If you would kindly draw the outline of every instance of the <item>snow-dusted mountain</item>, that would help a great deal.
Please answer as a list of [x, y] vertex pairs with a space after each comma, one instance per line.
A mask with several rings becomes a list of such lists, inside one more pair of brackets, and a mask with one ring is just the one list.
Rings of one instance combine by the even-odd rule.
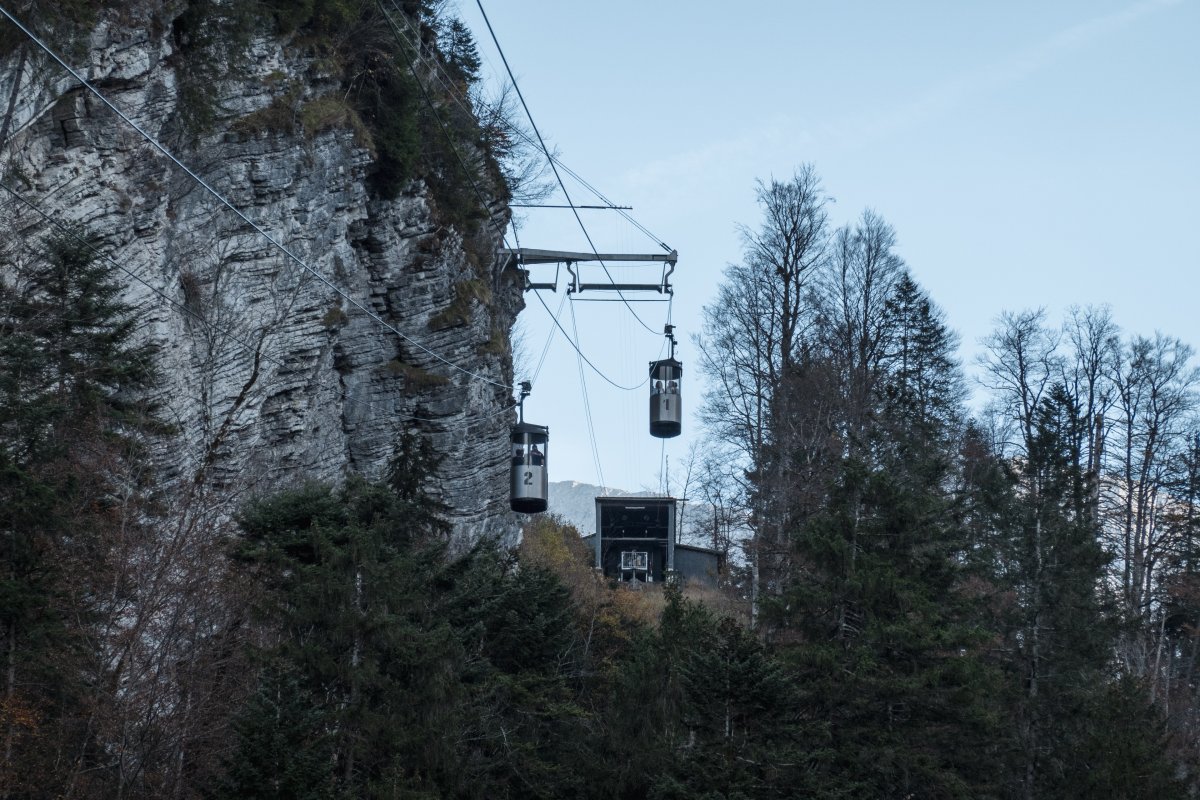
[[595, 533], [595, 498], [601, 496], [617, 497], [630, 496], [651, 496], [652, 492], [643, 491], [635, 492], [603, 487], [576, 481], [558, 481], [549, 483], [548, 511], [575, 526], [583, 535]]
[[[599, 496], [618, 497], [656, 496], [655, 492], [642, 490], [635, 492], [603, 487], [576, 481], [549, 482], [548, 511], [574, 526], [584, 535], [595, 533], [595, 498]], [[712, 547], [711, 538], [703, 522], [711, 517], [711, 508], [705, 504], [690, 503], [680, 507], [683, 515], [683, 532], [679, 541], [702, 546]]]

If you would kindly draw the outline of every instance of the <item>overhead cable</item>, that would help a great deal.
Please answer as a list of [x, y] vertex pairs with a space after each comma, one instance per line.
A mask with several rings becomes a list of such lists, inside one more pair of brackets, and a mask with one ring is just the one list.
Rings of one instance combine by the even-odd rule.
[[667, 483], [666, 457], [665, 448], [667, 440], [665, 438], [661, 440], [660, 459], [660, 491], [663, 496], [670, 496], [669, 487]]
[[[37, 215], [45, 222], [88, 249], [98, 257], [172, 306], [190, 317], [210, 331], [224, 335], [248, 352], [254, 354], [282, 369], [290, 368], [286, 363], [266, 353], [262, 353], [259, 347], [225, 328], [215, 325], [186, 305], [177, 301], [93, 244], [70, 227], [47, 213], [38, 206], [2, 181], [0, 181], [0, 188]], [[388, 409], [381, 409], [387, 413], [406, 420], [439, 424], [445, 420], [421, 417]], [[371, 401], [361, 400], [343, 392], [344, 402], [377, 411], [381, 408]], [[314, 378], [311, 383], [320, 388], [338, 393], [343, 391], [341, 387], [331, 385]], [[515, 408], [515, 404], [487, 416], [486, 418], [510, 411]]]
[[[624, 207], [616, 205], [597, 189], [555, 156], [551, 155], [550, 159], [600, 200], [606, 204], [606, 208], [614, 210], [645, 235], [669, 253], [674, 250], [627, 212]], [[512, 129], [529, 143], [533, 144], [526, 133], [512, 126]]]
[[[387, 20], [394, 37], [403, 49], [401, 38], [403, 36], [403, 42], [408, 44], [415, 54], [417, 59], [421, 60], [430, 67], [430, 73], [439, 80], [448, 96], [458, 103], [460, 108], [467, 113], [474, 114], [474, 110], [464, 105], [462, 100], [458, 96], [453, 87], [449, 82], [440, 64], [435, 61], [426, 61], [421, 54], [420, 45], [419, 34], [413, 30], [411, 25], [407, 18], [400, 12], [399, 19], [403, 22], [407, 32], [401, 31], [391, 16], [382, 5], [382, 0], [377, 0], [381, 11]], [[539, 375], [553, 337], [555, 330], [561, 331], [580, 357], [595, 371], [605, 380], [613, 386], [626, 390], [635, 390], [646, 382], [630, 389], [623, 387], [611, 380], [588, 359], [583, 354], [577, 343], [571, 339], [559, 323], [562, 307], [561, 301], [557, 312], [551, 313], [548, 307], [539, 295], [538, 298], [554, 323], [554, 327], [551, 327], [550, 333], [542, 350], [542, 354], [540, 358], [533, 377], [534, 381]], [[421, 89], [426, 101], [429, 105], [431, 110], [437, 118], [443, 132], [459, 159], [459, 163], [469, 175], [469, 171], [458, 152], [452, 137], [438, 114], [436, 109], [428, 92], [421, 81], [416, 71], [414, 63], [412, 59], [408, 59], [409, 68]], [[528, 142], [534, 144], [527, 134], [511, 123], [505, 121], [507, 126], [513, 131], [517, 133]], [[654, 236], [642, 226], [627, 215], [623, 215], [641, 230], [657, 240]], [[619, 208], [593, 188], [593, 192], [612, 208]], [[585, 181], [572, 171], [568, 170], [578, 180], [585, 185], [591, 187]], [[652, 300], [644, 300], [638, 299], [639, 302], [660, 302], [663, 300], [657, 298]], [[614, 300], [610, 302], [625, 302], [628, 306], [628, 301], [622, 294], [620, 300]], [[472, 180], [472, 185], [476, 190], [479, 195], [479, 191]], [[407, 34], [411, 34], [416, 37], [416, 42]], [[396, 8], [395, 0], [391, 0], [393, 8]], [[668, 250], [667, 246], [659, 241], [658, 243]], [[580, 298], [571, 297], [572, 302]], [[516, 231], [514, 225], [514, 236], [517, 236]], [[580, 208], [577, 206], [566, 206], [573, 208]], [[542, 148], [546, 155], [551, 155]], [[668, 308], [668, 323], [670, 311]], [[520, 246], [518, 237], [518, 247]], [[644, 328], [646, 323], [642, 323]], [[593, 253], [595, 249], [593, 245]]]
[[111, 102], [93, 85], [68, 64], [53, 50], [19, 21], [4, 7], [0, 5], [0, 13], [16, 26], [27, 37], [56, 62], [84, 87], [169, 160], [182, 170], [209, 194], [295, 263], [367, 316], [411, 345], [436, 360], [469, 377], [497, 387], [511, 390], [515, 387], [494, 380], [460, 366], [418, 342], [384, 320], [364, 305], [330, 281], [248, 217], [215, 189], [184, 164], [166, 148]]
[[[467, 180], [497, 233], [508, 248], [507, 238], [504, 232], [488, 212], [489, 204], [483, 193], [474, 179], [473, 172], [464, 159], [452, 135], [438, 111], [429, 93], [417, 72], [414, 60], [405, 53], [405, 57], [410, 71], [434, 117], [438, 124]], [[401, 51], [406, 51], [401, 39], [401, 33], [383, 5], [382, 0], [377, 0], [377, 6], [384, 17]], [[418, 58], [420, 56], [419, 42], [413, 46]]]
[[590, 403], [586, 382], [586, 375], [583, 369], [582, 352], [578, 345], [578, 333], [573, 304], [571, 310], [571, 318], [574, 335], [573, 343], [577, 354], [577, 363], [586, 422], [594, 463], [596, 468], [598, 481], [601, 486], [605, 485]]
[[[546, 358], [555, 333], [555, 328], [552, 326], [547, 337], [538, 362], [532, 378], [535, 384]], [[561, 317], [561, 313], [569, 295], [564, 294], [561, 300], [557, 311], [552, 315], [552, 319], [556, 321]]]
[[[494, 44], [515, 90], [541, 148], [549, 161], [556, 179], [567, 201], [572, 207], [572, 212], [594, 255], [598, 255], [598, 251], [564, 184], [560, 174], [538, 129], [513, 73], [510, 67], [480, 0], [475, 0]], [[626, 307], [634, 318], [650, 333], [658, 334], [644, 322], [631, 305], [626, 302]], [[600, 260], [600, 264], [611, 283], [616, 284], [604, 262]], [[618, 295], [624, 301], [624, 294], [618, 289]]]
[[[604, 204], [603, 206], [577, 205], [548, 206], [510, 203], [509, 208], [542, 207], [591, 209], [615, 210], [631, 224], [667, 252], [672, 252], [672, 248], [631, 215], [626, 212], [632, 208], [617, 205], [566, 164], [556, 154], [548, 153], [548, 158]], [[425, 59], [420, 53], [419, 46], [414, 44], [407, 33], [400, 32], [417, 53], [417, 58], [427, 65], [446, 91], [448, 96], [465, 111], [472, 114], [476, 113], [475, 109], [468, 107], [456, 91], [443, 66], [435, 60]], [[537, 147], [539, 143], [525, 131], [502, 115], [498, 121], [513, 134], [528, 144]], [[401, 20], [410, 33], [417, 35], [405, 17], [401, 14]]]
[[590, 360], [582, 351], [578, 345], [561, 325], [551, 312], [538, 290], [534, 290], [535, 295], [551, 317], [554, 323], [576, 352], [593, 371], [612, 386], [622, 391], [634, 391], [649, 383], [649, 378], [634, 386], [624, 386], [613, 381]]

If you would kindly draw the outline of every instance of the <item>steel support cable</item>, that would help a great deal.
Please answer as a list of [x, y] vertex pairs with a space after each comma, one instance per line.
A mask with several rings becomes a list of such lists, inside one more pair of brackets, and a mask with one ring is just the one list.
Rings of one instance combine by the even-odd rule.
[[586, 383], [586, 375], [583, 368], [582, 352], [578, 345], [578, 333], [573, 304], [571, 310], [571, 319], [575, 337], [573, 341], [577, 355], [577, 363], [584, 406], [585, 416], [593, 457], [599, 483], [602, 487], [606, 485], [603, 475], [588, 393]]
[[[551, 327], [532, 378], [532, 383], [536, 382], [546, 358], [555, 333], [555, 328]], [[561, 313], [568, 296], [564, 293], [557, 311], [552, 315], [552, 319], [556, 322], [561, 317]]]
[[[607, 197], [555, 155], [549, 153], [549, 159], [603, 203], [605, 208], [616, 211], [632, 225], [667, 252], [671, 252], [672, 248], [646, 227]], [[472, 114], [476, 113], [475, 109], [469, 107], [455, 91], [451, 81], [441, 64], [420, 55], [419, 47], [413, 44], [407, 33], [401, 33], [417, 53], [417, 58], [426, 64], [450, 97], [462, 109]], [[499, 121], [512, 133], [530, 145], [537, 146], [538, 142], [519, 127], [502, 117]], [[416, 34], [402, 14], [401, 19], [410, 33]], [[589, 208], [586, 206], [565, 206], [576, 208]], [[394, 9], [396, 6], [395, 0], [391, 0]]]
[[[210, 331], [224, 335], [251, 354], [259, 353], [259, 357], [281, 369], [289, 369], [286, 363], [266, 353], [260, 353], [257, 346], [225, 328], [215, 325], [185, 305], [175, 300], [73, 230], [66, 224], [48, 214], [38, 206], [2, 181], [0, 187], [17, 201], [35, 213], [45, 222], [88, 249], [98, 257], [172, 306], [187, 315]], [[347, 403], [377, 411], [381, 411], [410, 421], [440, 423], [444, 420], [423, 417], [392, 411], [369, 401], [357, 399], [347, 394], [343, 397]], [[343, 388], [314, 379], [310, 382], [320, 388], [338, 393]], [[485, 419], [516, 409], [515, 404], [485, 416]]]
[[[667, 439], [660, 439], [660, 465], [659, 478], [661, 490], [664, 497], [668, 494], [664, 476], [666, 471], [665, 464], [666, 455], [665, 450]], [[661, 343], [659, 353], [656, 360], [661, 361], [666, 353], [668, 341], [664, 335]], [[670, 325], [671, 311], [671, 307], [668, 306], [667, 324]]]
[[[615, 211], [627, 221], [662, 248], [668, 253], [673, 250], [661, 239], [623, 209], [617, 206], [597, 189], [555, 156], [549, 155], [550, 160], [561, 168], [581, 185], [605, 204], [607, 208]], [[509, 129], [530, 144], [535, 144], [531, 138], [523, 131], [510, 124]]]
[[[535, 385], [539, 376], [550, 346], [553, 340], [555, 332], [555, 328], [551, 327], [549, 331], [539, 360], [530, 383]], [[561, 315], [563, 304], [568, 296], [564, 294], [557, 311], [551, 316], [556, 323]], [[519, 235], [514, 225], [513, 233], [515, 242], [518, 248], [520, 247]]]
[[[513, 73], [509, 65], [480, 0], [476, 0], [477, 5], [515, 91], [541, 147], [542, 152], [546, 155], [556, 179], [567, 201], [572, 207], [572, 212], [594, 255], [600, 255], [589, 234], [567, 190], [559, 172], [538, 129]], [[650, 333], [657, 333], [644, 322], [629, 303], [624, 303], [633, 317]], [[604, 262], [599, 261], [606, 275], [611, 283], [616, 283]], [[618, 296], [625, 302], [624, 293], [617, 289]]]
[[661, 491], [663, 496], [669, 496], [669, 486], [667, 485], [666, 464], [666, 455], [665, 451], [666, 439], [661, 439], [660, 462], [660, 483]]
[[[441, 116], [428, 90], [417, 71], [416, 60], [425, 61], [421, 55], [419, 36], [415, 42], [401, 32], [381, 0], [377, 0], [377, 6], [387, 23], [400, 51], [404, 53], [406, 62], [414, 80], [456, 159], [464, 175], [488, 217], [489, 222], [507, 249], [508, 243], [506, 233], [497, 223], [489, 211], [489, 204], [474, 178], [473, 172], [462, 155], [454, 138]], [[531, 383], [536, 382], [553, 334], [553, 328], [543, 349], [542, 357], [531, 379]], [[408, 22], [394, 0], [390, 3], [407, 26]], [[405, 43], [412, 49], [413, 55], [409, 56]], [[457, 97], [449, 90], [448, 95], [457, 101]], [[449, 89], [443, 81], [443, 89]]]
[[[447, 81], [444, 71], [436, 61], [427, 61], [422, 57], [419, 44], [419, 35], [416, 42], [406, 33], [400, 30], [392, 18], [382, 6], [382, 0], [377, 0], [381, 11], [387, 20], [391, 30], [399, 45], [401, 37], [413, 49], [416, 59], [420, 60], [429, 65], [431, 74], [438, 78], [448, 95], [454, 102], [458, 103], [460, 108], [469, 113], [474, 114], [474, 110], [466, 107], [461, 99], [453, 90], [453, 88]], [[442, 122], [432, 101], [429, 95], [417, 74], [413, 60], [409, 59], [409, 68], [421, 89], [426, 101], [437, 118], [442, 129], [447, 139], [454, 151], [469, 180], [469, 170], [464, 163], [455, 146], [453, 140], [445, 126]], [[552, 327], [549, 333], [540, 358], [532, 379], [535, 383], [539, 376], [556, 328]], [[584, 356], [589, 366], [599, 374], [604, 379], [614, 386], [619, 386], [601, 372], [593, 363]], [[558, 323], [562, 308], [562, 300], [560, 304], [558, 311], [550, 315], [558, 330], [562, 331], [562, 326]], [[413, 31], [412, 27], [406, 17], [401, 13], [400, 18], [408, 32], [417, 37], [417, 32]], [[518, 133], [528, 142], [532, 144], [533, 142], [524, 132], [510, 124], [510, 129]], [[652, 238], [656, 238], [637, 222], [625, 215], [633, 224]], [[605, 202], [612, 206], [611, 201], [601, 195], [593, 187], [592, 191]], [[472, 180], [472, 185], [481, 201], [484, 202], [482, 196]], [[581, 350], [573, 343], [568, 335], [567, 339], [576, 349], [580, 356], [582, 356]], [[569, 172], [582, 183], [587, 184], [572, 171]], [[549, 309], [539, 295], [539, 300], [549, 313]], [[517, 243], [519, 248], [519, 239], [514, 225], [514, 237], [517, 237]], [[390, 0], [394, 9], [396, 9], [395, 0]], [[660, 241], [658, 243], [668, 250], [667, 246]], [[669, 324], [670, 307], [668, 310], [668, 322]], [[673, 295], [668, 301], [673, 303]], [[631, 388], [635, 390], [641, 386]], [[564, 294], [564, 300], [568, 297]], [[626, 301], [622, 295], [622, 301]], [[566, 336], [565, 330], [563, 333]], [[573, 307], [572, 314], [574, 314]]]
[[331, 282], [252, 220], [188, 167], [141, 127], [105, 97], [100, 91], [69, 65], [54, 51], [20, 22], [4, 7], [0, 5], [0, 13], [84, 87], [169, 160], [182, 170], [209, 194], [300, 267], [374, 321], [406, 342], [434, 359], [467, 376], [497, 387], [510, 390], [516, 387], [496, 381], [458, 365], [408, 336], [384, 320], [364, 305]]
[[[550, 311], [549, 307], [541, 297], [540, 291], [534, 290], [535, 295], [551, 317], [557, 328], [576, 352], [593, 371], [613, 387], [623, 391], [635, 391], [648, 383], [649, 377], [644, 381], [634, 386], [623, 386], [615, 382], [602, 372], [583, 352]], [[573, 305], [572, 303], [572, 318], [574, 318]]]
[[[581, 297], [576, 294], [573, 297], [573, 302], [584, 303], [604, 303], [606, 302], [619, 303], [623, 302], [620, 298], [601, 298]], [[641, 299], [637, 298], [627, 298], [624, 302], [633, 302], [660, 303], [667, 302], [666, 298]], [[655, 335], [661, 335], [658, 331]]]
[[[377, 4], [400, 48], [405, 54], [409, 69], [424, 98], [473, 190], [481, 204], [486, 210], [487, 202], [473, 177], [471, 170], [462, 156], [450, 132], [438, 111], [429, 92], [417, 72], [415, 59], [434, 65], [429, 72], [437, 78], [440, 68], [435, 62], [428, 62], [421, 55], [419, 34], [415, 42], [402, 32], [383, 5], [382, 0], [377, 0]], [[553, 339], [554, 328], [551, 328], [534, 372], [531, 378], [531, 383], [536, 383]], [[464, 106], [449, 85], [439, 78], [449, 97], [459, 104], [460, 108], [474, 116], [474, 111]], [[507, 247], [507, 238], [504, 232], [489, 214], [489, 220]], [[407, 28], [412, 31], [407, 19], [396, 5], [395, 0], [390, 0], [392, 6], [397, 12]], [[557, 322], [562, 310], [562, 304], [566, 299], [565, 294], [558, 310], [552, 317]], [[413, 57], [408, 57], [405, 44], [412, 48]]]
[[[468, 166], [446, 124], [439, 114], [431, 96], [418, 74], [414, 60], [405, 51], [404, 42], [410, 41], [405, 37], [401, 40], [402, 34], [383, 5], [382, 0], [377, 0], [377, 6], [387, 22], [388, 26], [405, 57], [410, 71], [434, 117], [438, 124], [467, 180], [484, 210], [487, 214], [489, 205], [482, 191], [474, 179], [472, 169]], [[504, 231], [488, 213], [489, 220], [507, 249], [508, 246], [507, 237]], [[413, 46], [417, 58], [420, 58], [419, 41]]]
[[[537, 365], [531, 380], [531, 384], [536, 384], [555, 334], [557, 328], [551, 327], [548, 333]], [[568, 295], [564, 293], [557, 311], [552, 315], [552, 319], [557, 326], [563, 308], [563, 304], [567, 301]], [[516, 246], [520, 247], [519, 235], [514, 225], [513, 233]]]
[[[402, 32], [383, 5], [382, 0], [377, 0], [377, 5], [384, 17], [400, 49], [404, 52], [409, 69], [436, 121], [461, 168], [482, 206], [487, 209], [488, 204], [463, 157], [453, 137], [438, 111], [429, 92], [420, 77], [416, 68], [416, 59], [433, 66], [429, 71], [437, 78], [439, 68], [436, 62], [426, 61], [421, 55], [419, 35], [415, 42]], [[531, 383], [536, 383], [553, 338], [554, 330], [551, 327], [535, 370], [531, 378]], [[459, 104], [460, 108], [474, 116], [474, 111], [465, 107], [449, 85], [439, 77], [442, 87], [453, 100]], [[489, 220], [507, 248], [508, 245], [506, 234], [489, 214]], [[396, 4], [395, 0], [390, 0], [392, 7], [411, 31], [408, 21]], [[554, 319], [561, 315], [562, 303], [566, 299], [565, 294]], [[405, 44], [412, 50], [413, 56], [409, 58]]]

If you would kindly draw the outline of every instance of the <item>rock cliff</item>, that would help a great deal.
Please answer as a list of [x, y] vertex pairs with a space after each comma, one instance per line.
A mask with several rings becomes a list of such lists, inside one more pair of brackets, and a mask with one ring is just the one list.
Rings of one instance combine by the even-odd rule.
[[[444, 460], [429, 485], [446, 505], [460, 544], [484, 535], [510, 536], [516, 525], [507, 505], [507, 429], [512, 420], [510, 328], [523, 300], [514, 280], [493, 264], [507, 212], [502, 188], [492, 181], [474, 223], [462, 223], [440, 206], [428, 175], [407, 179], [393, 192], [380, 192], [370, 183], [377, 150], [354, 111], [338, 103], [340, 80], [321, 63], [322, 52], [260, 29], [248, 35], [235, 64], [223, 62], [208, 87], [211, 119], [200, 131], [187, 124], [189, 96], [178, 26], [170, 9], [99, 14], [86, 41], [76, 41], [64, 56], [106, 97], [255, 223], [312, 267], [307, 272], [214, 198], [28, 41], [12, 46], [0, 62], [3, 181], [57, 221], [79, 225], [105, 253], [129, 272], [127, 301], [136, 304], [145, 335], [160, 346], [162, 414], [179, 432], [157, 443], [156, 460], [165, 486], [204, 486], [231, 509], [253, 495], [308, 479], [335, 481], [352, 472], [380, 478], [406, 432], [429, 438]], [[53, 228], [39, 214], [4, 194], [0, 233], [12, 263]], [[326, 280], [402, 334], [394, 333], [333, 290]]]

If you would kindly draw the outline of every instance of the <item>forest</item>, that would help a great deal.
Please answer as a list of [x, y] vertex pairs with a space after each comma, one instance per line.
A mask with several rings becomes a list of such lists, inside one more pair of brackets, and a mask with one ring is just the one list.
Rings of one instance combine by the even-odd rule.
[[725, 600], [617, 587], [594, 575], [575, 529], [539, 517], [514, 552], [487, 541], [452, 554], [441, 508], [416, 477], [436, 469], [437, 453], [417, 435], [404, 439], [386, 481], [303, 486], [254, 501], [223, 526], [194, 509], [165, 506], [143, 446], [148, 437], [171, 437], [171, 425], [140, 398], [155, 379], [155, 348], [140, 342], [113, 269], [71, 236], [47, 239], [38, 258], [11, 263], [0, 296], [0, 489], [3, 493], [3, 797], [1188, 797], [1195, 791], [1196, 504], [1200, 481], [1191, 348], [1174, 338], [1123, 336], [1104, 309], [1073, 309], [1059, 326], [1038, 310], [1002, 314], [978, 362], [989, 405], [972, 416], [953, 334], [893, 249], [894, 233], [876, 214], [831, 230], [817, 173], [806, 166], [790, 182], [759, 185], [762, 224], [745, 230], [745, 261], [729, 268], [698, 344], [712, 386], [702, 413], [717, 465], [740, 465], [711, 486], [740, 488], [734, 496], [711, 491], [716, 528], [750, 532], [724, 581]]
[[[1190, 798], [1200, 793], [1200, 508], [1200, 376], [1191, 346], [1164, 333], [1125, 333], [1106, 307], [1005, 310], [968, 366], [942, 312], [898, 254], [896, 230], [872, 210], [838, 228], [816, 167], [803, 164], [787, 179], [757, 183], [759, 219], [742, 227], [743, 257], [727, 268], [692, 345], [707, 388], [695, 420], [705, 431], [695, 486], [712, 518], [694, 521], [726, 555], [719, 592], [672, 584], [631, 589], [598, 576], [575, 529], [548, 515], [531, 518], [514, 549], [489, 539], [452, 547], [446, 508], [429, 486], [442, 455], [416, 428], [393, 443], [396, 456], [380, 480], [308, 481], [248, 500], [231, 514], [216, 509], [203, 475], [159, 475], [151, 447], [181, 433], [155, 397], [162, 342], [146, 341], [122, 275], [82, 228], [30, 238], [5, 230], [0, 258], [0, 800], [55, 798], [631, 798], [727, 800], [746, 798]], [[343, 63], [347, 75], [371, 84], [321, 124], [362, 127], [376, 141], [376, 192], [387, 199], [417, 177], [430, 183], [451, 223], [480, 227], [478, 208], [432, 139], [440, 134], [398, 77], [372, 63]], [[350, 0], [286, 3], [265, 3], [280, 31], [332, 31], [367, 7]], [[527, 150], [507, 154], [500, 109], [482, 171], [499, 184], [519, 180]], [[466, 30], [450, 27], [447, 61], [469, 85], [478, 66]], [[256, 117], [254, 134], [273, 135], [274, 118]]]

